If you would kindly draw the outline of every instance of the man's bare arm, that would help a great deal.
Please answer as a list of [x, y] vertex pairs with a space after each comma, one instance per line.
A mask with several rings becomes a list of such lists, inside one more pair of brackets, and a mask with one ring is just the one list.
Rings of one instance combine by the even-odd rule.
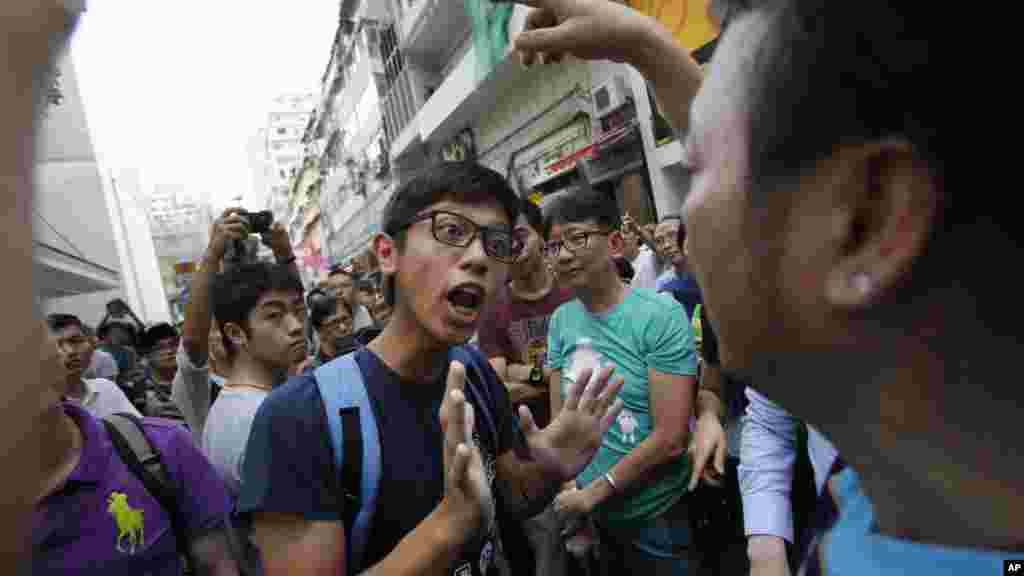
[[565, 52], [587, 60], [610, 60], [632, 64], [654, 86], [660, 109], [674, 128], [681, 133], [688, 131], [690, 106], [701, 84], [702, 72], [685, 47], [679, 44], [668, 29], [655, 20], [621, 3], [589, 0], [523, 0], [534, 9], [527, 18], [526, 30], [515, 39], [515, 47], [521, 52], [523, 64], [528, 65], [537, 60], [558, 61]]
[[613, 466], [610, 472], [617, 482], [614, 487], [605, 481], [593, 482], [585, 488], [594, 502], [599, 503], [621, 494], [651, 478], [662, 465], [679, 458], [689, 445], [689, 416], [692, 412], [694, 392], [696, 381], [695, 377], [667, 374], [651, 369], [649, 373], [649, 391], [651, 411], [653, 420], [651, 433], [632, 450]]
[[190, 546], [190, 551], [194, 562], [193, 569], [196, 576], [237, 576], [239, 572], [236, 562], [232, 556], [227, 537], [223, 530], [218, 530], [207, 534], [193, 541]]
[[212, 322], [211, 289], [213, 279], [220, 270], [221, 264], [229, 242], [243, 238], [246, 232], [244, 222], [237, 214], [243, 211], [239, 208], [228, 208], [211, 227], [211, 239], [203, 258], [200, 268], [193, 275], [190, 288], [190, 303], [186, 310], [182, 341], [186, 352], [193, 365], [200, 366], [207, 364], [209, 350], [209, 333]]
[[[340, 576], [348, 573], [345, 552], [345, 533], [341, 522], [307, 520], [298, 515], [259, 513], [255, 516], [253, 539], [260, 552], [266, 576], [289, 575], [314, 576]], [[453, 563], [457, 560], [461, 546], [455, 539], [455, 532], [446, 521], [443, 504], [401, 540], [396, 548], [379, 562], [364, 571], [364, 575], [429, 576], [434, 575], [441, 576], [449, 574]]]

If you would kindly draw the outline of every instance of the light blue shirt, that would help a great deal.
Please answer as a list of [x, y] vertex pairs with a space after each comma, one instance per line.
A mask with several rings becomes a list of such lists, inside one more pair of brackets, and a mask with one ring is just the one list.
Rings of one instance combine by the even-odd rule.
[[861, 489], [857, 475], [852, 469], [846, 468], [832, 479], [830, 486], [840, 512], [837, 523], [822, 541], [819, 549], [823, 574], [830, 576], [900, 576], [918, 574], [945, 576], [1003, 574], [1003, 560], [1024, 558], [1024, 550], [1012, 553], [973, 549], [960, 549], [915, 543], [886, 536], [876, 530], [872, 505]]
[[[798, 420], [748, 385], [746, 393], [749, 404], [744, 416], [738, 475], [743, 504], [745, 535], [772, 535], [794, 542], [793, 516], [790, 497], [796, 453], [796, 435]], [[834, 446], [812, 427], [808, 426], [808, 452], [814, 472], [817, 492], [820, 493], [838, 453]]]
[[[886, 536], [876, 531], [872, 504], [862, 490], [856, 473], [848, 467], [831, 479], [830, 485], [839, 513], [837, 523], [821, 541], [822, 574], [830, 576], [898, 576], [921, 573], [947, 575], [1002, 574], [1003, 560], [1024, 557], [1024, 553], [1003, 553], [984, 550], [959, 549], [915, 543]], [[745, 531], [747, 535], [774, 535], [793, 542], [793, 532], [790, 490], [795, 459], [797, 419], [748, 386], [746, 393], [750, 402], [744, 420], [739, 476], [743, 503]], [[818, 492], [822, 491], [827, 475], [838, 455], [834, 446], [813, 428], [808, 426], [808, 449]]]

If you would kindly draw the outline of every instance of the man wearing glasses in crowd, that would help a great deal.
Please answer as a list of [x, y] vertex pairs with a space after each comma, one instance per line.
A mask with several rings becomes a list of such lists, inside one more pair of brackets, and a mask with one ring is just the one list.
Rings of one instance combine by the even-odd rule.
[[585, 391], [575, 386], [564, 409], [541, 431], [526, 408], [520, 409], [518, 427], [506, 390], [485, 357], [465, 344], [479, 327], [484, 308], [523, 246], [511, 230], [519, 212], [519, 199], [500, 175], [473, 162], [458, 162], [429, 168], [397, 191], [384, 212], [383, 232], [373, 242], [385, 278], [384, 295], [395, 310], [382, 334], [352, 356], [375, 410], [359, 416], [375, 418], [379, 436], [381, 473], [372, 528], [361, 550], [350, 554], [346, 535], [352, 535], [351, 507], [360, 504], [340, 493], [332, 443], [321, 393], [333, 393], [316, 380], [346, 362], [340, 359], [273, 390], [256, 415], [246, 455], [239, 510], [252, 515], [255, 543], [260, 547], [265, 574], [377, 573], [382, 574], [497, 574], [503, 560], [496, 534], [544, 509], [564, 482], [575, 477], [593, 455], [622, 404], [615, 399], [621, 382], [609, 383], [610, 371], [605, 369]]
[[619, 213], [613, 197], [586, 186], [574, 194], [557, 198], [547, 209], [544, 227], [546, 256], [555, 262], [561, 284], [572, 291], [575, 299], [558, 307], [548, 327], [547, 368], [551, 370], [552, 410], [557, 412], [569, 389], [603, 366], [614, 365], [626, 381], [621, 393], [625, 406], [590, 464], [576, 480], [576, 485], [559, 494], [554, 510], [571, 532], [581, 517], [592, 513], [600, 534], [601, 560], [609, 574], [688, 574], [690, 563], [689, 513], [685, 497], [691, 467], [686, 452], [689, 438], [688, 423], [696, 395], [696, 346], [683, 308], [668, 295], [660, 295], [649, 289], [624, 286], [612, 261], [623, 252]]

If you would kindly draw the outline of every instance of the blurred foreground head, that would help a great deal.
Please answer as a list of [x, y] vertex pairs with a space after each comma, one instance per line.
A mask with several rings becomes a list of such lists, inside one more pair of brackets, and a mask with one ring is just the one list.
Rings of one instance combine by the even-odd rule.
[[39, 416], [39, 407], [51, 405], [65, 376], [59, 353], [48, 337], [48, 328], [40, 320], [41, 316], [33, 288], [32, 189], [35, 131], [57, 55], [62, 51], [82, 9], [81, 2], [62, 2], [55, 0], [4, 0], [0, 5], [0, 52], [3, 62], [0, 71], [0, 185], [0, 227], [4, 230], [5, 240], [0, 246], [5, 275], [4, 294], [0, 308], [6, 327], [0, 334], [0, 360], [6, 368], [8, 383], [0, 389], [0, 420], [3, 424], [0, 447], [5, 462], [18, 463], [5, 478], [5, 487], [0, 496], [0, 572], [14, 574], [29, 564], [27, 538], [32, 525], [29, 516], [40, 486], [40, 454], [53, 450], [47, 424]]
[[[692, 110], [685, 160], [692, 177], [684, 208], [690, 258], [719, 336], [723, 368], [743, 372], [757, 389], [829, 435], [854, 466], [888, 479], [868, 493], [877, 500], [880, 523], [892, 526], [913, 517], [924, 521], [921, 533], [951, 523], [935, 521], [924, 495], [938, 495], [979, 541], [1002, 541], [993, 527], [1008, 526], [1008, 513], [1024, 514], [1018, 497], [1015, 508], [993, 496], [1021, 481], [1010, 480], [1009, 465], [1018, 467], [1024, 441], [1017, 422], [1024, 393], [1013, 377], [1021, 351], [1019, 297], [1000, 263], [1022, 261], [1019, 226], [1003, 195], [976, 191], [956, 193], [943, 186], [952, 113], [937, 95], [949, 91], [964, 11], [956, 4], [930, 5], [926, 16], [915, 3], [874, 0], [856, 2], [786, 1], [730, 3], [725, 30]], [[901, 486], [917, 486], [895, 520], [884, 498]], [[958, 109], [974, 109], [974, 103], [960, 102]]]

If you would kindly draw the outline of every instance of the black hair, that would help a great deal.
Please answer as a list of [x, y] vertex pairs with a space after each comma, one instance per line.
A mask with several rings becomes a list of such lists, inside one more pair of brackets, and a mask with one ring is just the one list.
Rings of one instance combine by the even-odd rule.
[[617, 230], [621, 225], [621, 217], [614, 197], [609, 193], [595, 189], [583, 183], [577, 191], [565, 194], [554, 198], [546, 207], [544, 211], [544, 220], [543, 235], [545, 239], [549, 239], [551, 227], [555, 224], [581, 223], [588, 221], [593, 221], [599, 226], [608, 230]]
[[715, 22], [722, 28], [726, 28], [733, 19], [737, 15], [750, 10], [751, 6], [751, 0], [710, 0], [708, 8], [708, 13]]
[[234, 348], [224, 329], [228, 323], [235, 323], [248, 333], [249, 329], [248, 318], [263, 295], [273, 291], [293, 291], [302, 294], [303, 288], [300, 280], [285, 266], [263, 262], [258, 262], [237, 266], [219, 274], [214, 279], [212, 289], [213, 315], [221, 329], [226, 351], [230, 354], [234, 354]]
[[83, 325], [80, 319], [76, 316], [69, 314], [61, 314], [60, 313], [47, 315], [46, 322], [50, 331], [55, 333], [60, 332], [67, 328], [76, 326], [83, 330]]
[[[898, 137], [908, 142], [935, 182], [939, 204], [922, 257], [915, 262], [915, 279], [948, 276], [948, 257], [941, 254], [964, 249], [958, 238], [1005, 240], [1015, 248], [1019, 243], [1007, 220], [999, 220], [1001, 195], [975, 194], [971, 201], [953, 208], [953, 196], [944, 189], [945, 144], [940, 131], [952, 118], [946, 100], [935, 96], [949, 91], [949, 62], [958, 61], [960, 45], [949, 40], [949, 31], [959, 28], [960, 11], [938, 4], [931, 5], [927, 17], [923, 17], [918, 4], [875, 0], [851, 3], [807, 0], [729, 0], [731, 27], [744, 12], [754, 11], [765, 17], [763, 36], [743, 63], [740, 104], [749, 118], [749, 173], [745, 177], [751, 184], [752, 206], [770, 206], [772, 195], [791, 186], [841, 146], [854, 146]], [[899, 298], [910, 303], [929, 286], [926, 281], [911, 283]], [[982, 303], [1002, 302], [997, 298], [977, 298]], [[992, 310], [993, 316], [1006, 317], [1002, 310]], [[974, 264], [969, 258], [961, 266]]]
[[757, 203], [766, 204], [768, 192], [791, 184], [842, 145], [854, 145], [900, 135], [908, 140], [939, 181], [944, 171], [938, 127], [948, 118], [948, 110], [935, 95], [948, 91], [948, 59], [938, 56], [937, 50], [950, 43], [944, 27], [936, 26], [931, 11], [928, 18], [922, 18], [919, 6], [910, 3], [870, 0], [855, 3], [814, 0], [740, 1], [720, 1], [731, 25], [742, 12], [756, 11], [767, 17], [767, 29], [750, 60], [743, 81], [743, 104], [750, 119], [750, 182], [754, 183]]
[[107, 338], [112, 330], [120, 330], [127, 334], [131, 346], [135, 346], [138, 342], [138, 335], [137, 328], [132, 324], [122, 321], [109, 319], [100, 324], [97, 330], [97, 337], [102, 340]]
[[[508, 216], [510, 225], [514, 225], [520, 210], [520, 199], [500, 174], [473, 161], [441, 162], [420, 172], [396, 191], [383, 211], [381, 229], [392, 238], [400, 251], [404, 247], [404, 228], [424, 209], [443, 200], [449, 200], [471, 204], [497, 203]], [[389, 305], [394, 306], [396, 297], [393, 279], [384, 278], [384, 296]]]
[[337, 308], [338, 298], [323, 292], [315, 291], [308, 296], [307, 304], [309, 312], [310, 323], [315, 329], [319, 330], [325, 320], [335, 314]]
[[380, 285], [380, 274], [375, 272], [375, 273], [366, 274], [360, 277], [356, 283], [356, 290], [362, 291], [371, 289], [374, 290], [378, 290]]
[[537, 204], [530, 200], [524, 198], [521, 202], [520, 214], [526, 219], [528, 225], [539, 234], [543, 235], [543, 217], [541, 209]]
[[352, 308], [348, 302], [336, 296], [319, 289], [315, 289], [307, 296], [307, 305], [310, 323], [315, 329], [319, 330], [323, 324], [323, 322], [338, 312], [339, 308], [347, 310], [352, 316]]
[[354, 272], [352, 268], [351, 264], [336, 264], [329, 269], [328, 274], [328, 278], [329, 278], [338, 274], [343, 274], [350, 277], [354, 277]]
[[160, 340], [171, 338], [177, 338], [179, 334], [177, 329], [169, 323], [163, 322], [149, 327], [143, 334], [141, 340], [141, 346], [145, 349], [152, 349], [158, 344]]

